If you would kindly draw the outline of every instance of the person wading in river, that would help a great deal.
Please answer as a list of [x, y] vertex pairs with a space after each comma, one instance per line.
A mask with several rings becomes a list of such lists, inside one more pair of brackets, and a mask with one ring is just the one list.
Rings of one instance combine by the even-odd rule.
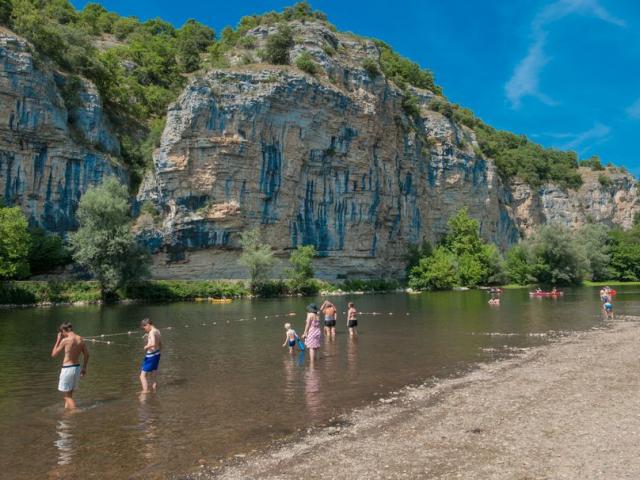
[[[64, 323], [59, 327], [57, 338], [50, 355], [54, 358], [64, 351], [64, 357], [60, 375], [58, 388], [63, 394], [65, 409], [76, 409], [77, 407], [73, 397], [73, 393], [77, 386], [81, 376], [85, 376], [89, 357], [88, 350], [84, 341], [81, 336], [74, 333], [71, 323]], [[83, 359], [83, 364], [81, 368], [79, 358], [82, 353]]]
[[325, 300], [319, 310], [323, 313], [324, 319], [324, 331], [325, 335], [334, 338], [336, 333], [337, 310], [334, 304], [326, 300]]
[[322, 336], [322, 331], [320, 327], [320, 323], [317, 306], [314, 304], [310, 304], [307, 308], [308, 313], [307, 314], [305, 329], [301, 338], [305, 340], [305, 347], [309, 350], [311, 363], [313, 364], [316, 356], [318, 356], [318, 350], [320, 347]]
[[[157, 389], [157, 371], [160, 359], [162, 342], [160, 331], [155, 327], [150, 319], [146, 318], [141, 321], [141, 328], [146, 332], [147, 340], [144, 347], [145, 355], [141, 368], [140, 380], [142, 385], [142, 393], [148, 393], [151, 391], [155, 392]], [[151, 383], [151, 390], [148, 388]]]
[[357, 318], [357, 311], [355, 307], [354, 303], [350, 302], [348, 303], [347, 320], [347, 325], [349, 332], [351, 336], [357, 335], [357, 327], [358, 323]]

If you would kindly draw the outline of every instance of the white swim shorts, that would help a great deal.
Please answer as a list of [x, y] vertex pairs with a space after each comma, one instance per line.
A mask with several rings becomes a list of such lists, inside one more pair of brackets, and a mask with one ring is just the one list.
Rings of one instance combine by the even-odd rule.
[[74, 365], [66, 365], [62, 367], [60, 375], [58, 390], [62, 392], [69, 392], [74, 390], [77, 386], [80, 376], [81, 371], [81, 367], [78, 363]]

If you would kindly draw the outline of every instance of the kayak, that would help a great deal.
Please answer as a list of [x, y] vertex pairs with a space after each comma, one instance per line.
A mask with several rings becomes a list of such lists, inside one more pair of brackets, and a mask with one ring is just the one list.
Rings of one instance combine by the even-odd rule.
[[532, 292], [529, 292], [529, 295], [533, 297], [554, 297], [563, 296], [564, 292], [560, 291], [554, 292], [548, 291], [534, 292], [536, 291]]
[[218, 304], [225, 304], [232, 303], [233, 300], [229, 298], [210, 298], [207, 300], [211, 303]]

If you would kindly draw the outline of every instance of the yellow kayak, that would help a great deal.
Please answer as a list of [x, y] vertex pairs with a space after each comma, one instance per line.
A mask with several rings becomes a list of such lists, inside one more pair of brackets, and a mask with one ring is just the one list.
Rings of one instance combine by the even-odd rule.
[[218, 304], [227, 304], [232, 302], [233, 300], [229, 298], [210, 298], [207, 300], [211, 303]]

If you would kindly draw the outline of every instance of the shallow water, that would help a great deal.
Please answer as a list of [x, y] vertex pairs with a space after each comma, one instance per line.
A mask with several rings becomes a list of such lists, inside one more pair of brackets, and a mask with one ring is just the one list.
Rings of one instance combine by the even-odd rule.
[[[481, 291], [429, 293], [417, 295], [393, 294], [339, 297], [332, 299], [342, 311], [348, 300], [354, 300], [360, 312], [358, 339], [350, 339], [345, 332], [344, 315], [339, 319], [337, 339], [323, 343], [322, 358], [312, 367], [307, 359], [282, 348], [285, 321], [291, 321], [299, 333], [303, 333], [304, 306], [312, 300], [299, 298], [234, 302], [225, 306], [203, 303], [69, 307], [0, 311], [0, 461], [4, 478], [50, 478], [79, 479], [163, 478], [192, 470], [202, 461], [212, 464], [224, 456], [245, 453], [298, 430], [325, 423], [335, 415], [372, 401], [403, 386], [463, 372], [479, 362], [504, 357], [519, 348], [538, 345], [563, 332], [587, 329], [602, 324], [597, 289], [570, 289], [562, 299], [531, 299], [524, 290], [505, 291], [500, 308], [488, 306], [488, 294]], [[91, 357], [88, 374], [75, 394], [82, 412], [68, 415], [62, 411], [60, 394], [56, 391], [59, 361], [49, 358], [57, 324], [70, 320], [79, 334], [89, 336], [131, 331], [135, 333], [98, 339], [114, 343], [89, 343]], [[160, 391], [156, 395], [140, 396], [138, 378], [143, 342], [137, 325], [142, 317], [151, 317], [162, 330], [164, 346], [160, 368]], [[618, 288], [615, 313], [639, 314], [640, 289]]]

